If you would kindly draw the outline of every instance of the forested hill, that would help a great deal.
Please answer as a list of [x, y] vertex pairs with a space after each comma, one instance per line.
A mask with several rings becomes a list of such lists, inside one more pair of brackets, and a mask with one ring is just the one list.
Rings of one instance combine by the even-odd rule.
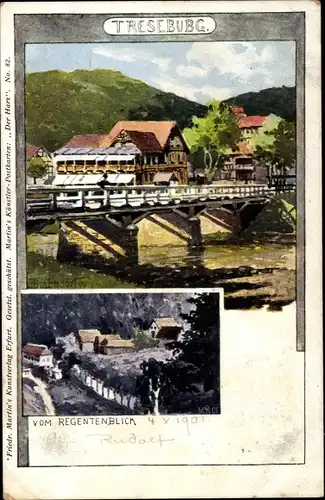
[[[141, 81], [130, 78], [118, 71], [106, 69], [78, 70], [69, 72], [55, 70], [26, 74], [26, 93], [27, 143], [45, 147], [52, 152], [69, 140], [74, 134], [97, 134], [108, 133], [118, 120], [174, 120], [183, 128], [190, 126], [192, 115], [203, 117], [207, 110], [206, 106], [181, 97], [171, 93], [167, 93], [150, 86]], [[290, 120], [295, 118], [295, 88], [283, 86], [239, 95], [226, 101], [231, 104], [242, 105], [248, 115], [256, 114], [265, 115], [272, 113]]]
[[27, 127], [27, 142], [36, 145], [42, 145], [52, 152], [69, 140], [73, 135], [82, 134], [94, 134], [108, 133], [118, 120], [175, 120], [182, 128], [190, 125], [192, 115], [204, 116], [207, 107], [173, 94], [164, 92], [152, 87], [141, 81], [130, 78], [117, 71], [105, 69], [95, 70], [77, 70], [70, 72], [56, 70], [26, 74], [26, 105]]
[[296, 87], [289, 87], [283, 86], [281, 87], [275, 87], [262, 90], [258, 92], [248, 92], [227, 100], [226, 102], [232, 105], [239, 105], [243, 106], [246, 114], [249, 115], [260, 115], [265, 116], [271, 113], [288, 120], [295, 120], [296, 114]]
[[43, 343], [49, 346], [53, 344], [56, 336], [64, 336], [72, 333], [77, 333], [79, 329], [87, 329], [98, 328], [102, 333], [115, 332], [126, 338], [130, 337], [135, 319], [141, 319], [148, 326], [149, 321], [157, 317], [173, 317], [179, 321], [182, 313], [188, 314], [194, 305], [188, 303], [188, 299], [194, 295], [190, 293], [174, 293], [170, 294], [150, 293], [146, 294], [138, 293], [116, 293], [112, 294], [38, 294], [24, 295], [22, 308], [23, 322], [23, 330], [22, 334], [23, 342]]

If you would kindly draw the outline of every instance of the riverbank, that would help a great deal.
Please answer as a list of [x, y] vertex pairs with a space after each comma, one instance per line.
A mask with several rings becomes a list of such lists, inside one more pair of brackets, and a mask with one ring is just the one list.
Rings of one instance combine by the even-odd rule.
[[53, 256], [45, 256], [40, 253], [34, 252], [27, 252], [27, 287], [34, 289], [42, 288], [47, 289], [74, 288], [80, 289], [87, 288], [133, 288], [135, 285], [131, 282], [124, 281], [114, 276], [101, 273], [96, 269], [72, 264], [58, 262]]
[[27, 258], [28, 264], [28, 277], [27, 282], [28, 288], [130, 288], [172, 288], [223, 287], [225, 296], [225, 308], [230, 309], [241, 309], [256, 308], [267, 305], [273, 308], [279, 308], [294, 301], [295, 297], [296, 276], [295, 269], [284, 267], [265, 267], [260, 260], [260, 267], [255, 267], [244, 265], [236, 267], [219, 267], [212, 269], [206, 267], [196, 260], [182, 266], [156, 266], [149, 264], [135, 265], [85, 258], [73, 264], [61, 263], [52, 258], [30, 253]]

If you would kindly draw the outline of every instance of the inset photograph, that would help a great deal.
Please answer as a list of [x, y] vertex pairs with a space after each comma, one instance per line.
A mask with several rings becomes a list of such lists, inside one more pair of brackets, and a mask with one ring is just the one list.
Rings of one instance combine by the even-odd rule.
[[22, 351], [21, 356], [22, 370], [23, 416], [64, 415], [111, 415], [220, 414], [220, 308], [223, 302], [218, 289], [213, 291], [133, 293], [22, 293]]

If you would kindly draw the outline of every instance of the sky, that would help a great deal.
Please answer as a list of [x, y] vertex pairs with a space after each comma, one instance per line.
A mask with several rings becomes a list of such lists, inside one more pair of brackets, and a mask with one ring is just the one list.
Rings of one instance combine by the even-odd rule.
[[171, 92], [190, 100], [205, 104], [212, 99], [223, 100], [247, 92], [254, 92], [270, 87], [295, 86], [295, 43], [290, 41], [264, 42], [215, 42], [173, 43], [169, 42], [159, 43], [126, 43], [58, 44], [26, 44], [26, 72], [36, 72], [56, 69], [70, 71], [77, 69], [111, 69], [119, 71], [128, 76], [143, 81], [152, 86], [167, 92]]

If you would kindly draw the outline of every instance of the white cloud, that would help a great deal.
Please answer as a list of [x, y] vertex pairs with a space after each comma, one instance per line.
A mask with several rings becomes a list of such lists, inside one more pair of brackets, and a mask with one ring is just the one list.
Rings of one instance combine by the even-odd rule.
[[160, 71], [167, 71], [169, 67], [171, 62], [171, 58], [157, 57], [150, 53], [140, 49], [131, 47], [122, 47], [120, 48], [115, 46], [115, 49], [115, 51], [113, 47], [97, 47], [91, 52], [96, 55], [100, 55], [104, 57], [118, 61], [127, 62], [134, 62], [140, 60], [148, 62], [153, 64], [159, 67]]
[[189, 86], [191, 85], [185, 85], [177, 79], [175, 78], [164, 75], [160, 75], [155, 77], [150, 77], [155, 86], [166, 92], [170, 92], [193, 101], [205, 103], [212, 99], [223, 100], [232, 96], [232, 90], [229, 88], [219, 88], [215, 86], [207, 84], [199, 87]]
[[200, 92], [204, 95], [208, 97], [208, 99], [224, 100], [229, 98], [232, 97], [232, 90], [229, 88], [219, 88], [212, 85], [207, 84], [200, 88]]
[[[248, 82], [252, 77], [260, 76], [266, 84], [272, 80], [270, 65], [276, 61], [276, 53], [271, 44], [267, 45], [260, 54], [254, 44], [250, 42], [199, 42], [193, 44], [186, 55], [188, 62], [195, 62], [208, 71], [215, 69], [221, 74], [228, 74], [242, 82]], [[240, 51], [235, 49], [241, 49]]]
[[200, 89], [185, 85], [180, 82], [176, 79], [172, 77], [160, 74], [160, 75], [151, 78], [151, 79], [155, 86], [162, 90], [166, 92], [170, 92], [193, 101], [197, 101], [197, 93], [200, 92]]
[[201, 67], [199, 66], [190, 65], [186, 66], [185, 65], [181, 65], [177, 67], [177, 72], [179, 76], [187, 78], [202, 78], [204, 77], [208, 74], [209, 70]]

